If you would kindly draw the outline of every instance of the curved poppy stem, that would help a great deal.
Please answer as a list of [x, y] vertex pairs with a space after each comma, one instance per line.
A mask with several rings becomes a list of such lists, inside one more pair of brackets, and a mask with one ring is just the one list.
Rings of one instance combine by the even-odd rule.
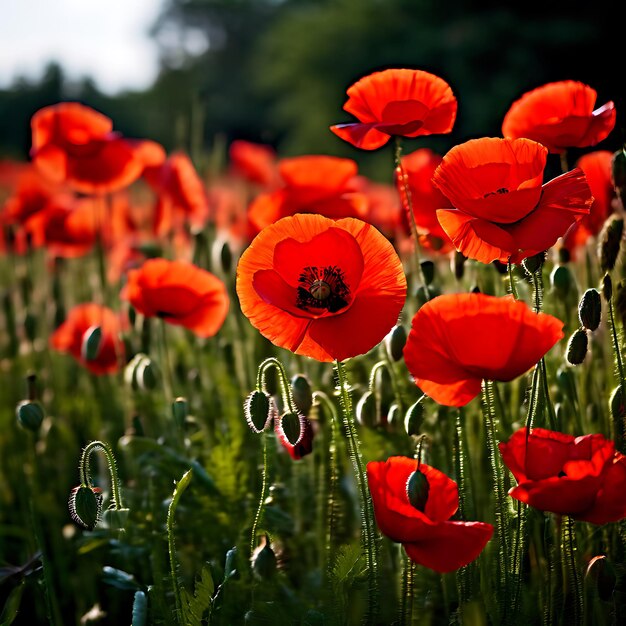
[[117, 471], [117, 465], [111, 449], [108, 444], [102, 441], [97, 440], [91, 442], [83, 449], [79, 465], [79, 475], [81, 486], [92, 487], [90, 467], [90, 457], [93, 452], [98, 451], [102, 452], [106, 459], [111, 481], [111, 495], [115, 510], [123, 509], [121, 494], [119, 477]]
[[368, 577], [368, 606], [366, 618], [368, 624], [377, 624], [376, 617], [378, 610], [378, 557], [377, 536], [372, 501], [367, 482], [366, 474], [355, 424], [355, 417], [344, 363], [335, 360], [334, 365], [336, 376], [345, 433], [347, 439], [349, 454], [355, 475], [360, 502], [362, 525], [362, 534], [361, 539], [366, 558]]
[[261, 390], [265, 388], [265, 378], [266, 372], [270, 367], [274, 367], [278, 374], [279, 383], [281, 388], [281, 394], [284, 404], [292, 414], [299, 414], [291, 389], [288, 376], [284, 366], [276, 357], [268, 357], [259, 365], [257, 373], [257, 389]]
[[268, 482], [268, 465], [267, 442], [267, 437], [265, 431], [262, 431], [261, 436], [263, 448], [263, 458], [262, 481], [261, 492], [251, 531], [251, 537], [250, 548], [251, 556], [256, 548], [257, 538], [257, 529], [263, 515], [265, 500], [267, 496]]

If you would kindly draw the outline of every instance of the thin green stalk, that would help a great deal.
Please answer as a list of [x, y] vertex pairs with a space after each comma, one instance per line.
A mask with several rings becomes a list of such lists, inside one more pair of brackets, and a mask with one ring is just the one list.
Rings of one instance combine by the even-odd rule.
[[361, 539], [366, 558], [368, 586], [368, 606], [366, 618], [368, 624], [377, 624], [376, 618], [378, 611], [378, 558], [377, 535], [371, 497], [367, 483], [366, 474], [355, 424], [355, 417], [344, 363], [335, 360], [334, 367], [337, 379], [337, 388], [339, 392], [345, 432], [347, 439], [349, 454], [355, 475], [360, 502], [362, 525], [362, 535]]
[[401, 596], [400, 613], [398, 623], [401, 626], [411, 626], [413, 617], [415, 586], [414, 582], [415, 572], [415, 565], [402, 549], [403, 554], [402, 561], [402, 583]]
[[566, 516], [562, 521], [561, 534], [561, 548], [563, 556], [563, 566], [566, 571], [566, 578], [568, 586], [564, 599], [566, 609], [565, 613], [568, 619], [567, 623], [573, 626], [581, 624], [584, 613], [583, 598], [583, 588], [576, 560], [575, 522], [570, 516]]
[[[615, 358], [616, 369], [616, 373], [622, 394], [622, 401], [626, 402], [626, 381], [624, 377], [624, 367], [622, 358], [619, 338], [616, 325], [612, 296], [608, 301], [609, 315], [609, 322]], [[614, 436], [616, 447], [620, 452], [624, 452], [625, 423], [614, 423]]]
[[251, 555], [256, 548], [257, 540], [256, 542], [258, 524], [259, 524], [262, 518], [265, 501], [267, 496], [268, 482], [268, 471], [267, 438], [264, 430], [261, 434], [263, 449], [263, 459], [262, 482], [261, 492], [257, 509], [251, 531], [251, 540], [250, 545]]
[[515, 300], [518, 300], [519, 298], [513, 272], [513, 264], [510, 262], [507, 263], [507, 268], [509, 280], [509, 293], [513, 296]]
[[167, 336], [166, 323], [162, 318], [160, 321], [160, 339], [161, 357], [163, 362], [164, 376], [164, 390], [166, 405], [170, 404], [174, 400], [173, 389], [173, 376], [171, 363], [167, 341]]
[[117, 470], [117, 465], [112, 451], [108, 444], [102, 441], [97, 440], [91, 442], [83, 449], [79, 465], [79, 474], [81, 486], [92, 487], [90, 467], [90, 457], [93, 452], [98, 451], [102, 452], [105, 456], [110, 475], [111, 489], [111, 495], [115, 510], [123, 509], [120, 486], [120, 482]]

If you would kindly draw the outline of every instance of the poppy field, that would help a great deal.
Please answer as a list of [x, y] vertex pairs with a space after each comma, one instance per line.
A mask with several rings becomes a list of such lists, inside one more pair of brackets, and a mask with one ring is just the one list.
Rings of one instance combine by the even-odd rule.
[[423, 69], [393, 68], [367, 73], [349, 86], [335, 125], [319, 129], [358, 152], [379, 150], [388, 154], [388, 183], [361, 175], [355, 159], [321, 154], [282, 155], [269, 145], [238, 139], [229, 142], [222, 167], [203, 170], [184, 149], [169, 152], [151, 137], [126, 137], [107, 113], [73, 100], [45, 106], [32, 115], [29, 160], [0, 160], [0, 624], [116, 624], [182, 626], [255, 624], [348, 625], [621, 624], [626, 604], [626, 272], [623, 257], [626, 152], [613, 148], [620, 114], [613, 101], [599, 102], [593, 86], [569, 79], [538, 85], [508, 104], [498, 137], [473, 137], [438, 153], [419, 141], [452, 133], [463, 94], [441, 77]]

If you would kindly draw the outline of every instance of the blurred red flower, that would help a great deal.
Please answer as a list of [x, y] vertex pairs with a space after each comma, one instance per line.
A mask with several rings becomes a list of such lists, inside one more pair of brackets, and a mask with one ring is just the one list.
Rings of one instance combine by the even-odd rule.
[[33, 162], [49, 180], [59, 183], [64, 182], [76, 191], [88, 194], [103, 194], [118, 190], [129, 185], [142, 174], [144, 167], [158, 164], [164, 160], [165, 154], [161, 146], [151, 141], [126, 139], [112, 131], [112, 120], [96, 111], [79, 103], [66, 102], [40, 109], [32, 117], [32, 145], [31, 154]]
[[[66, 319], [54, 332], [50, 338], [50, 344], [53, 349], [70, 354], [85, 367], [95, 374], [105, 374], [117, 372], [124, 361], [125, 349], [120, 334], [127, 323], [118, 314], [109, 308], [93, 303], [85, 303], [74, 306], [69, 312]], [[94, 358], [88, 358], [85, 349], [85, 343], [95, 328], [99, 328], [101, 332], [101, 338]]]
[[591, 206], [589, 215], [584, 216], [568, 230], [564, 237], [563, 245], [573, 254], [576, 248], [585, 244], [589, 238], [596, 235], [600, 232], [605, 221], [614, 210], [614, 203], [617, 197], [613, 183], [611, 172], [613, 153], [608, 151], [596, 151], [584, 155], [575, 163], [584, 173], [593, 196], [593, 202]]
[[550, 248], [578, 220], [589, 213], [593, 198], [584, 174], [581, 169], [575, 169], [542, 185], [548, 150], [539, 143], [526, 139], [481, 138], [469, 141], [454, 147], [446, 154], [434, 173], [433, 182], [451, 202], [455, 209], [442, 209], [437, 212], [439, 222], [458, 250], [468, 257], [487, 264], [493, 261], [518, 263], [523, 259]]
[[519, 483], [508, 492], [511, 496], [537, 509], [570, 516], [577, 520], [600, 524], [618, 521], [626, 517], [626, 457], [615, 450], [613, 441], [607, 440], [600, 434], [592, 434], [578, 437], [541, 428], [533, 428], [529, 435], [524, 427], [514, 433], [507, 443], [501, 442], [499, 446], [504, 462]]
[[[441, 573], [451, 572], [471, 562], [477, 558], [493, 534], [493, 525], [483, 522], [449, 521], [458, 509], [458, 487], [456, 483], [440, 471], [424, 463], [419, 464], [415, 459], [397, 456], [388, 458], [386, 462], [368, 462], [367, 467], [367, 476], [377, 523], [382, 533], [394, 541], [402, 544], [409, 558], [417, 563]], [[409, 480], [418, 468], [427, 482], [426, 497], [418, 509], [409, 499]]]
[[242, 311], [258, 331], [276, 345], [320, 361], [343, 360], [367, 352], [380, 342], [397, 321], [406, 297], [406, 280], [400, 259], [388, 240], [370, 224], [351, 218], [332, 220], [320, 215], [298, 214], [283, 219], [265, 228], [242, 254], [237, 271], [237, 290]]
[[254, 234], [283, 217], [300, 213], [315, 213], [331, 218], [356, 217], [362, 219], [367, 216], [367, 197], [357, 191], [357, 164], [354, 160], [322, 155], [312, 155], [284, 159], [279, 162], [279, 171], [283, 184], [281, 188], [273, 192], [261, 194], [251, 204], [248, 211], [248, 217]]
[[235, 140], [230, 144], [229, 155], [231, 173], [242, 177], [251, 183], [266, 187], [271, 187], [278, 184], [278, 173], [276, 152], [269, 146], [242, 140]]
[[225, 320], [229, 306], [229, 300], [226, 288], [223, 282], [211, 273], [192, 264], [182, 261], [170, 261], [162, 258], [148, 259], [140, 268], [128, 271], [128, 280], [121, 293], [121, 298], [127, 300], [140, 313], [147, 317], [159, 317], [171, 324], [185, 327], [200, 337], [211, 337], [217, 333]]
[[404, 350], [404, 358], [408, 369], [420, 389], [438, 403], [449, 406], [464, 406], [480, 393], [483, 380], [509, 381], [521, 375], [538, 362], [563, 336], [563, 323], [552, 315], [532, 312], [525, 303], [507, 296], [499, 297], [470, 293], [438, 296], [421, 307], [412, 319], [412, 326]]
[[608, 102], [594, 111], [597, 93], [593, 88], [577, 81], [566, 80], [547, 84], [526, 93], [513, 103], [503, 120], [502, 133], [504, 137], [515, 138], [527, 138], [539, 142], [548, 148], [551, 153], [562, 153], [568, 148], [581, 148], [595, 145], [608, 136], [614, 127], [616, 119], [616, 111], [613, 102]]
[[360, 175], [354, 178], [355, 189], [366, 197], [367, 215], [363, 220], [372, 224], [388, 238], [394, 240], [402, 226], [402, 214], [400, 202], [396, 188], [390, 184], [374, 182], [366, 177]]
[[392, 136], [416, 137], [424, 135], [450, 133], [453, 127], [457, 110], [457, 101], [449, 85], [442, 79], [435, 75], [421, 70], [399, 69], [390, 69], [365, 76], [351, 86], [347, 91], [348, 99], [342, 108], [357, 118], [360, 122], [335, 125], [330, 127], [331, 131], [356, 147], [368, 150], [376, 149], [386, 144]]

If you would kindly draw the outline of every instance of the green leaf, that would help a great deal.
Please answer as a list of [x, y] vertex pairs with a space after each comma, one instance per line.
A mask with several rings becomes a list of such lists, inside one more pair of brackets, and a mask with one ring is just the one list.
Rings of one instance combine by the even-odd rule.
[[200, 576], [196, 581], [193, 596], [183, 589], [181, 594], [183, 601], [185, 617], [185, 621], [188, 626], [201, 626], [203, 617], [205, 613], [211, 605], [215, 587], [208, 563], [203, 566]]
[[6, 601], [0, 617], [0, 626], [9, 626], [16, 618], [20, 607], [22, 595], [25, 587], [25, 581], [23, 578], [18, 585], [11, 591]]
[[109, 566], [103, 566], [103, 580], [104, 582], [117, 588], [123, 590], [139, 591], [141, 588], [134, 577], [134, 576], [123, 571]]

